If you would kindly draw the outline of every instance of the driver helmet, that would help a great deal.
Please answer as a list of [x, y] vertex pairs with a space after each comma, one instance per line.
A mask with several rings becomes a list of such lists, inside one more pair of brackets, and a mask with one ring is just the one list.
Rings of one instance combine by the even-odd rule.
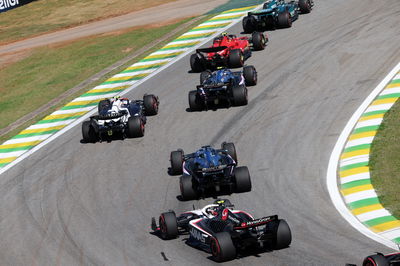
[[205, 206], [207, 207], [203, 209], [203, 214], [210, 219], [215, 217], [218, 216], [218, 212], [219, 206], [215, 204], [210, 204], [212, 205]]

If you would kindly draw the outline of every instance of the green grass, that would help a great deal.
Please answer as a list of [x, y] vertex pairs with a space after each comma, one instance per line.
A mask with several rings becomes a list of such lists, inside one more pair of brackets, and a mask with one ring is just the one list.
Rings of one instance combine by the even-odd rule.
[[382, 124], [372, 144], [370, 160], [371, 181], [376, 191], [383, 206], [391, 212], [396, 218], [400, 219], [400, 103], [398, 100], [393, 107], [386, 113]]
[[[111, 36], [100, 36], [84, 39], [59, 47], [49, 47], [37, 49], [32, 55], [2, 69], [0, 69], [0, 92], [2, 96], [0, 99], [1, 112], [0, 121], [0, 128], [3, 128], [24, 115], [33, 111], [89, 77], [126, 56], [128, 50], [131, 52], [149, 44], [154, 40], [159, 38], [187, 21], [187, 19], [178, 23], [158, 28], [139, 29], [122, 34]], [[151, 53], [148, 50], [146, 54]]]
[[14, 41], [34, 36], [40, 34], [82, 24], [92, 21], [124, 14], [150, 7], [173, 1], [174, 0], [154, 0], [150, 1], [144, 0], [137, 0], [133, 1], [129, 0], [84, 0], [39, 0], [0, 14], [0, 44]]

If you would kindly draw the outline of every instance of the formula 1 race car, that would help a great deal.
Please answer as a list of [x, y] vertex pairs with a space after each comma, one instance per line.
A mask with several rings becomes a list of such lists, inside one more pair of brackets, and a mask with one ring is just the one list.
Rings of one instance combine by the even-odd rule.
[[171, 152], [170, 159], [171, 167], [169, 172], [173, 175], [182, 175], [180, 178], [180, 186], [181, 196], [183, 200], [191, 200], [206, 196], [212, 193], [220, 193], [225, 191], [229, 194], [234, 193], [250, 192], [252, 186], [249, 172], [246, 166], [238, 167], [236, 151], [234, 143], [221, 143], [221, 149], [215, 149], [210, 146], [205, 146], [193, 153], [185, 155], [183, 150], [179, 150]]
[[197, 49], [195, 54], [192, 54], [190, 58], [190, 65], [193, 72], [200, 72], [209, 69], [213, 70], [220, 66], [235, 68], [241, 67], [244, 65], [244, 61], [251, 56], [251, 47], [255, 50], [263, 50], [268, 42], [268, 38], [264, 34], [257, 32], [253, 32], [251, 38], [245, 37], [238, 37], [235, 35], [229, 35], [225, 33], [218, 37], [214, 38], [212, 46], [208, 48]]
[[244, 32], [251, 33], [257, 30], [262, 31], [268, 29], [282, 28], [286, 28], [291, 27], [293, 21], [295, 21], [298, 17], [299, 12], [303, 13], [302, 14], [311, 12], [312, 8], [314, 5], [313, 0], [302, 0], [287, 2], [283, 0], [271, 0], [264, 3], [262, 10], [255, 11], [249, 12], [247, 16], [243, 18], [242, 23]]
[[186, 243], [194, 247], [211, 253], [214, 260], [221, 262], [235, 259], [238, 254], [247, 252], [258, 253], [265, 251], [287, 248], [291, 243], [292, 238], [290, 229], [286, 221], [274, 215], [256, 219], [247, 212], [233, 209], [234, 206], [226, 199], [218, 199], [212, 204], [208, 205], [201, 209], [189, 211], [183, 213], [177, 217], [174, 211], [170, 210], [161, 214], [159, 218], [159, 225], [157, 225], [155, 218], [152, 218], [151, 226], [153, 231], [159, 234], [162, 239], [172, 239], [177, 237], [181, 234], [185, 234], [189, 233], [189, 237]]
[[[376, 254], [368, 256], [363, 260], [362, 266], [400, 266], [400, 253], [394, 253], [385, 255], [381, 253], [376, 253]], [[357, 266], [354, 264], [346, 264], [346, 266]]]
[[200, 78], [200, 85], [198, 85], [196, 90], [189, 91], [188, 97], [190, 110], [195, 111], [207, 110], [212, 106], [216, 106], [224, 104], [227, 106], [240, 106], [247, 105], [248, 101], [247, 90], [247, 86], [253, 86], [257, 84], [257, 73], [255, 67], [250, 65], [244, 67], [242, 71], [234, 72], [225, 68], [212, 72], [208, 70], [201, 73]]
[[117, 133], [122, 133], [123, 138], [127, 137], [132, 138], [144, 136], [146, 120], [146, 116], [156, 115], [158, 113], [159, 103], [158, 97], [151, 95], [144, 95], [142, 100], [135, 100], [131, 101], [126, 98], [115, 97], [111, 99], [105, 99], [100, 101], [98, 105], [98, 115], [91, 116], [89, 121], [82, 122], [82, 132], [83, 140], [88, 143], [91, 142], [93, 143], [99, 140], [101, 141], [106, 137], [110, 137]]

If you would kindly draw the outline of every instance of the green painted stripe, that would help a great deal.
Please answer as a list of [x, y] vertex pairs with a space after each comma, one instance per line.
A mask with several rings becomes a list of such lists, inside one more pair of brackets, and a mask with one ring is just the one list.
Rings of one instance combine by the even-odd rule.
[[341, 167], [340, 166], [340, 171], [343, 171], [353, 169], [359, 167], [368, 166], [369, 161], [368, 163], [368, 161], [364, 162], [358, 163], [348, 165]]
[[30, 137], [43, 135], [55, 133], [56, 132], [60, 130], [50, 130], [48, 131], [41, 132], [35, 133], [23, 134], [19, 134], [13, 137], [12, 139], [16, 139]]
[[217, 29], [226, 27], [228, 24], [227, 25], [213, 26], [203, 27], [205, 28], [193, 29], [188, 32], [193, 32], [212, 29]]
[[380, 204], [379, 200], [376, 196], [375, 198], [370, 198], [357, 201], [350, 203], [347, 204], [348, 206], [351, 210], [355, 209], [372, 205], [376, 204]]
[[165, 59], [177, 57], [179, 55], [169, 55], [171, 56], [166, 56], [153, 58], [149, 58], [145, 59], [147, 58], [141, 60], [140, 62], [145, 62], [154, 61], [162, 59]]
[[395, 217], [391, 216], [386, 216], [382, 217], [376, 218], [363, 222], [364, 224], [371, 227], [374, 226], [388, 222], [394, 221], [397, 220]]
[[343, 184], [341, 186], [342, 189], [346, 189], [355, 187], [364, 185], [371, 184], [371, 180], [369, 179], [361, 179], [363, 180], [358, 180]]
[[400, 84], [400, 79], [396, 79], [391, 82], [389, 83], [392, 84]]
[[384, 99], [394, 98], [398, 98], [400, 97], [400, 93], [394, 93], [390, 94], [382, 95], [376, 98], [377, 100]]
[[69, 106], [65, 106], [62, 108], [60, 109], [63, 110], [69, 110], [81, 108], [87, 107], [94, 106], [98, 105], [98, 102], [93, 102], [95, 103], [91, 103], [86, 105], [77, 105]]
[[26, 146], [13, 148], [3, 149], [0, 147], [0, 153], [5, 153], [19, 151], [24, 150], [28, 150], [33, 147], [37, 145], [29, 145], [31, 146]]
[[368, 126], [355, 129], [351, 135], [356, 134], [368, 132], [373, 131], [377, 131], [379, 129], [379, 125], [374, 125], [376, 126]]
[[346, 148], [343, 153], [355, 151], [360, 150], [366, 149], [370, 148], [371, 144], [360, 144], [362, 145], [358, 145]]
[[360, 117], [366, 117], [380, 114], [384, 114], [388, 111], [386, 110], [377, 110], [379, 111], [374, 111], [365, 113]]
[[198, 44], [196, 43], [194, 44], [186, 45], [177, 47], [163, 48], [158, 51], [174, 50], [182, 49], [192, 47]]
[[195, 37], [188, 37], [190, 38], [181, 37], [177, 39], [175, 39], [180, 41], [183, 40], [193, 40], [200, 39], [204, 39], [214, 34], [216, 32], [213, 32], [207, 35], [203, 35]]
[[[398, 244], [400, 244], [400, 237], [393, 239], [394, 242]], [[0, 166], [1, 166], [1, 165], [0, 164]]]
[[1, 168], [9, 164], [10, 163], [0, 163], [0, 168]]
[[[106, 81], [101, 84], [107, 85], [105, 84], [113, 84], [127, 82], [135, 80], [139, 80], [145, 77], [146, 76], [138, 76], [140, 77], [135, 77], [128, 79], [122, 80], [110, 81]], [[105, 94], [104, 92], [101, 94]]]
[[122, 88], [124, 89], [110, 90], [112, 91], [102, 92], [91, 92], [93, 93], [89, 92], [84, 94], [79, 97], [83, 97], [92, 96], [102, 95], [114, 92], [119, 92], [124, 90], [127, 88]]
[[71, 120], [81, 117], [81, 115], [76, 115], [78, 116], [73, 116], [66, 118], [53, 119], [43, 120], [40, 121], [36, 124], [44, 124], [58, 122], [62, 121]]
[[121, 72], [122, 73], [128, 73], [140, 71], [145, 70], [151, 69], [158, 68], [162, 66], [168, 62], [164, 62], [166, 63], [160, 63], [156, 65], [139, 68], [133, 69], [132, 70], [128, 69]]

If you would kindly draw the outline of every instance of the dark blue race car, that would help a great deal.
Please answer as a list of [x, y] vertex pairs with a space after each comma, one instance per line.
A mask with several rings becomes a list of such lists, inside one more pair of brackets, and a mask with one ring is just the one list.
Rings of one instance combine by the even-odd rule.
[[213, 72], [207, 71], [202, 72], [200, 76], [200, 85], [197, 86], [197, 90], [190, 91], [188, 96], [190, 111], [197, 111], [206, 110], [213, 106], [223, 105], [224, 104], [228, 106], [238, 106], [247, 105], [248, 101], [247, 92], [247, 86], [252, 86], [257, 84], [257, 73], [254, 66], [245, 66], [242, 71], [234, 72], [225, 68]]
[[227, 192], [228, 194], [235, 193], [247, 192], [251, 191], [251, 182], [248, 168], [244, 166], [237, 168], [237, 157], [234, 143], [229, 143], [223, 142], [220, 149], [215, 149], [210, 146], [204, 146], [196, 152], [189, 154], [184, 154], [183, 150], [172, 151], [170, 159], [171, 164], [170, 173], [174, 175], [182, 175], [180, 179], [180, 184], [181, 196], [183, 200], [190, 200], [205, 196], [211, 193], [216, 193]]
[[262, 9], [257, 11], [249, 12], [248, 16], [244, 17], [242, 23], [244, 32], [249, 33], [256, 31], [261, 31], [269, 29], [282, 28], [286, 28], [291, 27], [293, 21], [295, 21], [298, 17], [299, 12], [303, 13], [309, 13], [314, 5], [313, 0], [302, 0], [286, 2], [283, 0], [269, 0], [264, 4]]

